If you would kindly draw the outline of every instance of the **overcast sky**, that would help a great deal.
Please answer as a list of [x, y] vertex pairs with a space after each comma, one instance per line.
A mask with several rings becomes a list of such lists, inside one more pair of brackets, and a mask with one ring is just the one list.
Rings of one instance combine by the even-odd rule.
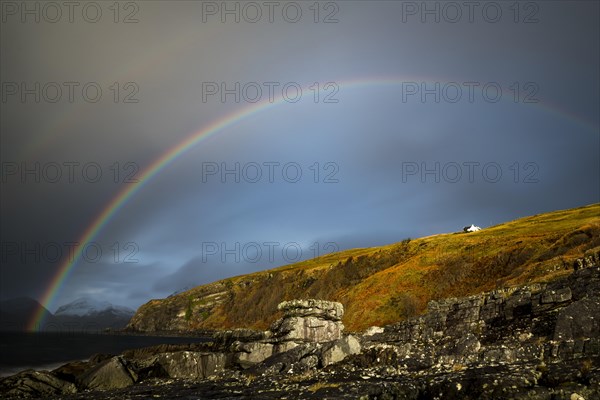
[[[192, 286], [243, 273], [271, 268], [338, 249], [388, 244], [407, 238], [456, 231], [471, 223], [485, 227], [527, 215], [596, 203], [600, 199], [599, 69], [599, 2], [569, 1], [511, 2], [300, 1], [271, 3], [168, 1], [82, 2], [72, 8], [62, 2], [1, 2], [1, 243], [0, 298], [30, 296], [39, 300], [68, 253], [69, 243], [76, 242], [116, 195], [129, 185], [127, 177], [139, 178], [144, 170], [167, 151], [213, 123], [259, 103], [269, 103], [270, 89], [279, 101], [221, 129], [172, 162], [131, 197], [97, 235], [86, 259], [80, 259], [50, 306], [51, 310], [82, 295], [132, 307]], [[103, 256], [94, 261], [96, 248]]]

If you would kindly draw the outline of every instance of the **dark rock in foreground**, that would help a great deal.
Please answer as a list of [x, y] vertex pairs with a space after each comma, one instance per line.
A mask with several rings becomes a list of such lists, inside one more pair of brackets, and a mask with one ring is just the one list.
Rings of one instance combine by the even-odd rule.
[[59, 378], [50, 372], [46, 371], [40, 371], [26, 370], [2, 380], [1, 384], [3, 395], [7, 397], [35, 397], [48, 398], [53, 395], [73, 393], [77, 392], [76, 386], [72, 383]]
[[600, 399], [600, 274], [598, 255], [581, 260], [576, 271], [553, 282], [506, 289], [469, 297], [430, 302], [427, 314], [381, 328], [372, 328], [359, 337], [343, 334], [342, 304], [316, 300], [298, 300], [282, 303], [283, 318], [273, 324], [269, 331], [240, 330], [219, 332], [212, 343], [164, 346], [129, 351], [115, 357], [97, 357], [87, 363], [71, 363], [52, 372], [26, 371], [0, 381], [0, 396], [75, 399], [136, 399], [159, 398], [214, 399], [324, 399], [516, 399], [581, 400]]

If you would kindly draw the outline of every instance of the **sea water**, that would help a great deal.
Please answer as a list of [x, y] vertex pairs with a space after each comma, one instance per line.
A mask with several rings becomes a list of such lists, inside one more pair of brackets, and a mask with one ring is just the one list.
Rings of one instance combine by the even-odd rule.
[[96, 353], [109, 354], [118, 354], [125, 350], [164, 344], [178, 344], [204, 342], [211, 339], [207, 337], [143, 336], [139, 335], [111, 334], [63, 333], [34, 333], [0, 332], [0, 376], [9, 376], [25, 369], [46, 370], [51, 370], [71, 361], [86, 360]]

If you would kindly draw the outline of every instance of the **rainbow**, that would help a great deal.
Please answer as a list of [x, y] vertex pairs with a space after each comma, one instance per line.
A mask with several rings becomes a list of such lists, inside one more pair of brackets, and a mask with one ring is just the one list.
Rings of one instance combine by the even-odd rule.
[[[193, 133], [183, 140], [165, 152], [141, 172], [138, 183], [126, 186], [108, 203], [82, 234], [78, 241], [79, 245], [73, 255], [62, 262], [40, 299], [41, 308], [34, 313], [27, 327], [27, 331], [38, 331], [44, 322], [44, 309], [51, 305], [80, 259], [86, 243], [93, 241], [103, 229], [131, 198], [139, 192], [155, 177], [163, 170], [202, 141], [207, 139], [222, 130], [258, 113], [265, 111], [286, 101], [281, 95], [275, 97], [272, 102], [268, 99], [252, 104], [216, 120], [202, 129]], [[336, 81], [340, 89], [354, 88], [378, 85], [396, 85], [408, 82], [439, 82], [439, 80], [412, 77], [403, 80], [396, 78], [357, 79], [352, 80]], [[561, 115], [597, 133], [597, 126], [567, 111], [543, 102], [527, 104], [527, 105], [544, 108]], [[308, 86], [302, 88], [303, 93], [309, 90]]]
[[281, 103], [283, 99], [278, 99], [272, 102], [259, 102], [232, 114], [226, 116], [214, 122], [205, 128], [194, 133], [164, 153], [141, 172], [139, 180], [136, 184], [126, 186], [106, 205], [102, 211], [90, 224], [78, 240], [79, 245], [72, 255], [62, 262], [58, 270], [48, 285], [39, 302], [42, 306], [34, 315], [27, 327], [27, 331], [38, 331], [44, 322], [44, 308], [50, 305], [68, 278], [74, 267], [81, 258], [84, 245], [92, 241], [124, 205], [150, 181], [171, 163], [188, 151], [202, 140], [207, 139], [219, 131], [258, 112], [262, 111]]

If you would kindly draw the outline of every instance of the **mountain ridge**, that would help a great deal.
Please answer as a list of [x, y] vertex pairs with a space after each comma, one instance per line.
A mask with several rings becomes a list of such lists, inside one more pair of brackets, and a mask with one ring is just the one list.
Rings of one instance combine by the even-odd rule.
[[42, 310], [40, 314], [43, 320], [48, 320], [53, 318], [53, 314], [34, 299], [22, 295], [21, 297], [13, 298], [0, 301], [0, 331], [25, 331], [32, 317], [40, 310]]
[[70, 303], [60, 306], [54, 314], [48, 310], [35, 300], [28, 297], [19, 297], [0, 301], [0, 331], [27, 331], [31, 319], [41, 307], [44, 313], [40, 319], [44, 323], [39, 327], [39, 331], [98, 331], [106, 329], [123, 329], [136, 311], [126, 307], [82, 297]]
[[135, 312], [135, 310], [124, 306], [114, 305], [106, 301], [100, 301], [87, 297], [81, 297], [59, 307], [54, 314], [56, 316], [92, 316], [104, 312], [112, 312], [117, 315], [122, 315], [131, 317]]

